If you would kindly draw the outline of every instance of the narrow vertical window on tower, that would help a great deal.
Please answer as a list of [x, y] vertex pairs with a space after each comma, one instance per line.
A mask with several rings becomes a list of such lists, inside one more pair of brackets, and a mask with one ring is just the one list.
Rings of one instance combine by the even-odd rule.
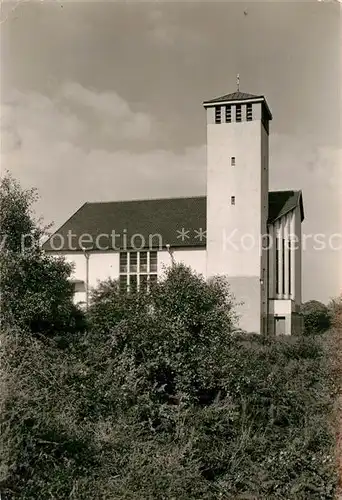
[[289, 278], [289, 294], [291, 297], [292, 292], [291, 277], [291, 264], [292, 266], [291, 259], [291, 243], [292, 243], [290, 238], [288, 241], [288, 264], [289, 270], [288, 274]]
[[241, 109], [241, 105], [237, 104], [236, 107], [236, 122], [241, 122], [241, 116], [242, 118]]
[[231, 121], [231, 105], [227, 105], [225, 109], [226, 115], [226, 123], [230, 123]]
[[235, 196], [231, 196], [231, 205], [235, 205]]
[[252, 119], [252, 104], [250, 103], [248, 104], [247, 105], [246, 115], [247, 121], [251, 121]]
[[286, 246], [285, 244], [285, 240], [283, 237], [282, 242], [282, 256], [283, 254], [282, 263], [282, 278], [283, 276], [282, 283], [282, 292], [281, 292], [284, 296], [285, 292], [285, 250]]
[[276, 292], [277, 296], [280, 292], [279, 287], [279, 239], [277, 236], [276, 241], [276, 253], [275, 264], [276, 270], [275, 268], [276, 280]]
[[236, 164], [236, 159], [233, 155], [233, 157], [231, 157], [231, 166], [235, 166]]
[[216, 106], [215, 109], [215, 121], [216, 125], [217, 123], [221, 123], [221, 108], [220, 106]]

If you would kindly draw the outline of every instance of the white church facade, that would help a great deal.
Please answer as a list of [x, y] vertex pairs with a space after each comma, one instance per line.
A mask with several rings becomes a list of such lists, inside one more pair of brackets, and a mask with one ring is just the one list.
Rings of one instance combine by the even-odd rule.
[[123, 289], [149, 288], [149, 283], [162, 278], [165, 268], [175, 262], [182, 262], [207, 278], [217, 275], [226, 276], [237, 301], [242, 304], [237, 308], [240, 315], [240, 328], [249, 332], [289, 335], [300, 331], [301, 279], [301, 225], [304, 218], [302, 191], [269, 191], [269, 126], [272, 116], [265, 98], [238, 91], [203, 103], [206, 112], [207, 134], [207, 177], [206, 196], [198, 197], [86, 203], [44, 243], [45, 252], [61, 255], [74, 264], [73, 276], [76, 302], [88, 302], [90, 289], [106, 278], [118, 279]]

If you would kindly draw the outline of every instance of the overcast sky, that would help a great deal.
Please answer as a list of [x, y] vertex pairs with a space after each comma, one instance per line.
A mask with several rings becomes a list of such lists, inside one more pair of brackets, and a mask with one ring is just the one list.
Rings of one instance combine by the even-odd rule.
[[[236, 74], [240, 73], [240, 91], [265, 95], [273, 115], [270, 132], [270, 189], [302, 189], [306, 219], [302, 227], [305, 234], [324, 233], [327, 243], [332, 233], [342, 234], [341, 95], [341, 26], [339, 5], [335, 2], [238, 3], [224, 2], [135, 2], [69, 2], [59, 3], [29, 2], [20, 4], [13, 10], [13, 4], [5, 4], [2, 12], [1, 39], [1, 99], [2, 131], [1, 170], [9, 169], [25, 187], [38, 187], [41, 198], [36, 210], [47, 222], [54, 221], [56, 229], [86, 201], [198, 195], [205, 194], [205, 116], [201, 101], [236, 90]], [[303, 300], [316, 299], [326, 301], [342, 290], [342, 251], [330, 248], [315, 250], [313, 240], [308, 240], [303, 255]], [[342, 238], [335, 237], [330, 246], [342, 247]]]

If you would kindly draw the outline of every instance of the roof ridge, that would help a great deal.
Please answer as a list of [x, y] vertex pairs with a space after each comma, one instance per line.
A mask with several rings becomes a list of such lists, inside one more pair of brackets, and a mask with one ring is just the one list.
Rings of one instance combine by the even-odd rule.
[[265, 99], [263, 95], [258, 94], [258, 95], [239, 91], [235, 91], [230, 93], [221, 95], [209, 100], [204, 101], [204, 103], [212, 103], [216, 101], [235, 100], [257, 99], [261, 99], [261, 98]]
[[85, 203], [89, 205], [100, 204], [121, 203], [129, 203], [144, 202], [161, 201], [174, 200], [195, 199], [199, 199], [206, 198], [206, 195], [199, 195], [195, 196], [185, 196], [169, 197], [151, 198], [147, 198], [125, 199], [118, 200], [104, 201], [89, 201]]

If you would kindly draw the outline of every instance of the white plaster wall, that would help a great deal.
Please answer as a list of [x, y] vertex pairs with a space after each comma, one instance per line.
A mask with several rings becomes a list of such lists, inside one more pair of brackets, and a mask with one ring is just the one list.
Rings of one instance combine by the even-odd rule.
[[[176, 263], [182, 263], [192, 268], [192, 270], [199, 274], [202, 274], [205, 278], [206, 274], [206, 249], [194, 249], [191, 248], [187, 249], [175, 249], [173, 252], [173, 258]], [[163, 250], [158, 252], [158, 276], [162, 278], [165, 273], [166, 269], [172, 265], [171, 256], [167, 250]]]
[[[90, 253], [89, 262], [89, 284], [90, 288], [95, 287], [99, 281], [105, 280], [108, 278], [119, 279], [119, 252], [109, 252], [97, 253]], [[173, 251], [174, 260], [178, 263], [182, 262], [186, 265], [191, 267], [196, 273], [201, 274], [205, 277], [206, 269], [206, 249], [196, 249], [191, 248], [187, 249], [177, 249]], [[83, 253], [72, 253], [64, 255], [65, 259], [74, 265], [74, 269], [71, 278], [79, 280], [86, 281], [86, 260]], [[172, 264], [170, 253], [166, 250], [158, 251], [158, 276], [162, 277], [166, 268]]]
[[239, 317], [238, 325], [241, 329], [251, 333], [261, 333], [262, 323], [260, 296], [260, 282], [259, 277], [227, 277], [230, 286], [230, 290], [235, 299], [235, 310]]
[[[119, 276], [119, 252], [95, 252], [90, 254], [89, 261], [89, 287], [91, 288], [96, 286], [99, 281], [105, 280], [108, 278], [117, 279]], [[67, 261], [74, 264], [75, 268], [72, 274], [72, 278], [86, 281], [86, 259], [83, 253], [74, 252], [69, 254], [64, 254]]]
[[[245, 276], [255, 276], [260, 274], [260, 237], [262, 233], [262, 197], [261, 158], [261, 122], [256, 120], [249, 122], [208, 125], [207, 165], [207, 246], [208, 254], [207, 275], [222, 274]], [[232, 167], [230, 163], [232, 155], [236, 157], [236, 166]], [[231, 206], [231, 196], [235, 196], [235, 205]]]
[[[269, 180], [269, 135], [263, 126], [261, 126], [261, 201], [261, 233], [265, 239], [267, 234], [268, 206]], [[267, 256], [268, 250], [263, 248], [262, 247], [262, 252], [260, 265], [261, 269], [261, 278], [262, 282], [261, 289], [261, 314], [266, 318], [268, 314], [268, 299], [269, 295], [268, 272], [268, 260]], [[267, 238], [264, 242], [268, 243]], [[266, 329], [266, 324], [263, 328]]]
[[270, 300], [269, 305], [269, 310], [270, 314], [280, 316], [285, 316], [292, 313], [294, 310], [294, 304], [292, 300], [286, 300], [279, 299], [275, 300]]
[[[253, 103], [253, 121], [248, 121], [215, 124], [213, 110], [209, 108], [207, 114], [207, 277], [215, 275], [226, 275], [232, 286], [232, 290], [238, 300], [244, 300], [248, 307], [242, 308], [245, 316], [244, 322], [250, 331], [260, 331], [260, 317], [267, 314], [267, 268], [266, 253], [261, 250], [263, 234], [267, 232], [268, 192], [268, 136], [261, 123], [261, 103]], [[231, 166], [231, 156], [236, 158], [236, 166]], [[231, 205], [231, 196], [235, 196], [235, 205]], [[224, 122], [224, 106], [221, 115]], [[234, 106], [231, 114], [234, 121]], [[264, 280], [263, 285], [260, 280]], [[248, 291], [250, 286], [250, 296]]]

